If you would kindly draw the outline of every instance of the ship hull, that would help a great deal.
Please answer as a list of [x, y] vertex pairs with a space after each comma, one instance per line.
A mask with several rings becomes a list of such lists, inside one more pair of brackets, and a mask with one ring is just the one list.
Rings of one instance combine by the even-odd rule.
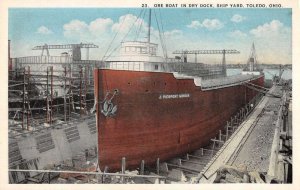
[[[251, 99], [256, 95], [256, 92], [242, 85], [233, 86], [211, 90], [202, 91], [200, 87], [195, 86], [193, 79], [176, 79], [172, 73], [125, 71], [98, 69], [94, 72], [95, 78], [95, 95], [97, 102], [97, 113], [99, 164], [101, 169], [108, 165], [110, 171], [120, 170], [122, 157], [126, 157], [126, 168], [134, 168], [139, 166], [143, 159], [146, 165], [154, 164], [158, 158], [162, 161], [167, 160], [171, 158], [197, 149], [207, 144], [219, 131], [225, 125], [227, 120]], [[103, 100], [107, 99], [107, 92], [113, 92], [116, 88], [119, 92], [112, 98], [111, 102], [119, 107], [113, 116], [106, 116], [100, 111], [104, 108]], [[264, 77], [261, 76], [250, 82], [263, 87]]]

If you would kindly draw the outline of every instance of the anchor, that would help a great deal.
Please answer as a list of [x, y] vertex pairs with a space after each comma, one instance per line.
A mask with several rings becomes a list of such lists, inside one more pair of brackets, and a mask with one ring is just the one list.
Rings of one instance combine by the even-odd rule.
[[[120, 92], [119, 91], [118, 89], [115, 89], [113, 93], [112, 93], [108, 91], [106, 94], [106, 95], [104, 99], [101, 103], [102, 106], [101, 111], [102, 114], [107, 117], [111, 117], [115, 116], [115, 115], [117, 111], [117, 105], [114, 105], [112, 101], [115, 96], [116, 95]], [[111, 96], [109, 99], [110, 94]]]

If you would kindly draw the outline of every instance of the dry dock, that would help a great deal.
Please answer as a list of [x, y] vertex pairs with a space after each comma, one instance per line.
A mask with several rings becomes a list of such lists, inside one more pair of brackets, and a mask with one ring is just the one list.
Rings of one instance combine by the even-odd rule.
[[[291, 114], [288, 115], [289, 120], [285, 121], [284, 113], [285, 115], [285, 106], [288, 105], [288, 92], [283, 92], [282, 86], [274, 86], [269, 92], [269, 96], [264, 97], [245, 121], [241, 123], [238, 129], [219, 151], [216, 155], [201, 173], [199, 177], [200, 179], [199, 183], [212, 183], [216, 177], [218, 169], [225, 166], [234, 166], [234, 168], [242, 168], [248, 172], [267, 173], [269, 179], [275, 179], [279, 182], [289, 182], [285, 173], [278, 168], [282, 161], [278, 160], [278, 157], [282, 157], [279, 146], [281, 139], [279, 134], [285, 134], [287, 138], [291, 138]], [[287, 130], [289, 131], [288, 136], [283, 130], [283, 126], [287, 126]], [[283, 157], [291, 159], [291, 151], [288, 157], [286, 153]], [[282, 98], [272, 96], [272, 94], [282, 96]], [[291, 113], [291, 109], [288, 110]]]
[[[255, 182], [260, 182], [269, 183], [273, 182], [280, 183], [291, 183], [292, 154], [291, 138], [291, 119], [292, 113], [289, 94], [291, 92], [284, 90], [288, 87], [276, 85], [272, 87], [266, 95], [258, 102], [256, 107], [248, 114], [241, 111], [234, 116], [229, 123], [212, 142], [210, 146], [206, 147], [182, 157], [173, 159], [169, 162], [161, 164], [167, 166], [167, 170], [164, 169], [167, 179], [167, 183], [220, 183], [217, 178], [217, 175], [226, 170], [228, 176], [232, 171], [253, 175], [251, 179], [243, 181], [243, 175], [241, 181], [235, 176], [235, 180], [228, 180], [222, 179], [221, 183], [246, 182], [250, 183]], [[234, 132], [228, 132], [228, 127], [233, 127]], [[264, 180], [256, 176], [264, 175]], [[222, 143], [222, 147], [218, 146]]]
[[[109, 173], [109, 171], [97, 171], [95, 167], [93, 170], [81, 168], [80, 163], [91, 163], [84, 153], [85, 149], [93, 146], [85, 147], [81, 150], [83, 154], [79, 154], [81, 161], [76, 163], [76, 158], [79, 152], [75, 152], [70, 155], [65, 155], [66, 159], [61, 160], [61, 163], [56, 162], [52, 168], [31, 167], [25, 168], [11, 168], [9, 172], [11, 176], [24, 175], [22, 183], [204, 183], [251, 182], [269, 183], [273, 182], [280, 183], [291, 183], [292, 173], [291, 174], [292, 162], [292, 146], [291, 142], [292, 136], [292, 115], [290, 91], [287, 86], [275, 85], [263, 96], [259, 95], [237, 113], [227, 124], [211, 142], [209, 145], [198, 150], [162, 163], [158, 159], [156, 166], [147, 166], [142, 160], [140, 167], [133, 171], [126, 170], [126, 158], [120, 160], [122, 167], [118, 173]], [[226, 179], [232, 171], [241, 175], [242, 179], [234, 178]], [[89, 128], [88, 126], [81, 127], [78, 125], [80, 140], [90, 139], [80, 133], [84, 127]], [[26, 150], [19, 146], [21, 155], [23, 159], [27, 156]], [[46, 165], [46, 163], [40, 161], [44, 159], [40, 154], [37, 165]], [[25, 137], [23, 134], [23, 139], [32, 138], [31, 135]], [[227, 172], [224, 179], [221, 174], [225, 171]], [[65, 151], [59, 154], [62, 156], [69, 151]], [[256, 178], [251, 178], [251, 174], [256, 174]], [[67, 145], [67, 138], [64, 144]], [[67, 163], [71, 159], [72, 163]], [[262, 175], [266, 177], [259, 178]], [[69, 131], [62, 131], [65, 133]], [[21, 145], [26, 144], [22, 142]], [[250, 177], [247, 178], [248, 173]], [[53, 137], [55, 139], [57, 135]]]

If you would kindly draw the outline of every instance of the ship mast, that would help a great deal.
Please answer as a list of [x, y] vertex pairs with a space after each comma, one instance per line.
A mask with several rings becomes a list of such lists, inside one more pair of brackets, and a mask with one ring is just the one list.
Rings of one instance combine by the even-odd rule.
[[147, 35], [148, 39], [148, 43], [150, 43], [150, 35], [151, 21], [151, 9], [149, 9], [149, 15], [148, 28], [148, 37]]
[[251, 71], [253, 71], [257, 69], [256, 67], [257, 67], [256, 52], [254, 44], [254, 41], [252, 44], [250, 55], [248, 60], [248, 64], [250, 68], [248, 69]]

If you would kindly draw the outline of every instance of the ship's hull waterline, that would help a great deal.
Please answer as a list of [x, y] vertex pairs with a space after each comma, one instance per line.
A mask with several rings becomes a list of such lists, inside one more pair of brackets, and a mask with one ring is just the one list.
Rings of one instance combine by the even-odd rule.
[[[171, 158], [197, 149], [205, 145], [214, 137], [230, 118], [235, 113], [255, 96], [257, 92], [248, 88], [241, 84], [210, 90], [201, 90], [201, 87], [195, 85], [193, 79], [176, 79], [172, 73], [151, 72], [124, 71], [100, 69], [94, 70], [95, 90], [95, 96], [97, 103], [98, 148], [99, 160], [99, 164], [102, 171], [106, 165], [110, 171], [121, 170], [121, 157], [126, 157], [126, 168], [134, 168], [138, 167], [143, 159], [146, 165], [154, 164], [158, 158], [162, 161], [167, 160]], [[110, 116], [105, 116], [102, 112], [105, 100], [111, 98], [112, 105], [117, 107], [116, 113]], [[264, 77], [265, 76], [261, 75], [250, 82], [263, 87]], [[117, 88], [114, 96], [112, 95]], [[107, 92], [111, 92], [109, 96]]]

